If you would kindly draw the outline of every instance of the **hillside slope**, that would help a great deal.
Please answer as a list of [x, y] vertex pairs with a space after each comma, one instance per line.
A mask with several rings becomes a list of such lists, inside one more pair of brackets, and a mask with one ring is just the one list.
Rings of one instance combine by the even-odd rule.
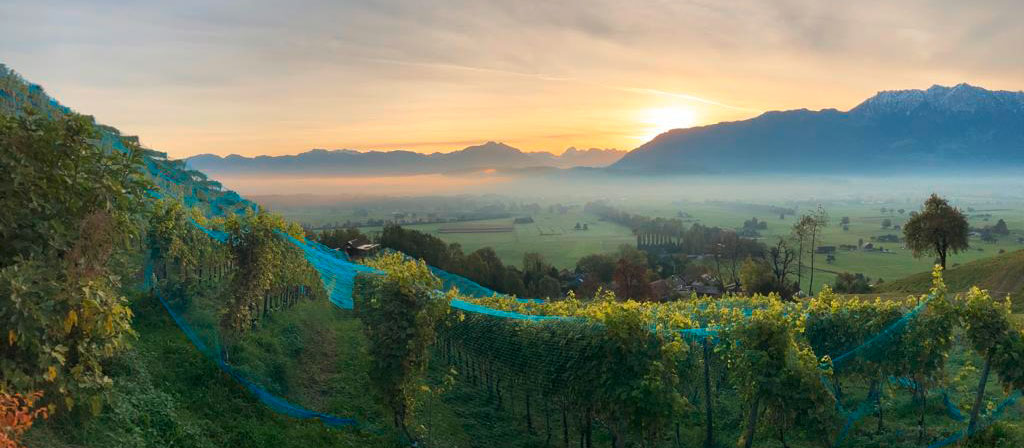
[[[973, 261], [949, 268], [944, 274], [944, 279], [950, 290], [957, 291], [966, 290], [975, 285], [988, 290], [995, 295], [1001, 295], [1009, 294], [1014, 298], [1024, 297], [1024, 249], [979, 260]], [[931, 283], [931, 274], [927, 271], [904, 278], [884, 283], [877, 286], [876, 291], [881, 292], [893, 292], [920, 293], [928, 290]]]

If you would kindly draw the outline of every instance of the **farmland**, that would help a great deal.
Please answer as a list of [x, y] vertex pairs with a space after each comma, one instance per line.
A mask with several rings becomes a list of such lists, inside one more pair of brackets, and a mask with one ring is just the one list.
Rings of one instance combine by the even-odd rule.
[[[583, 200], [577, 200], [560, 210], [551, 208], [562, 203], [538, 201], [539, 206], [530, 211], [505, 212], [505, 218], [402, 225], [461, 245], [467, 252], [483, 247], [492, 246], [504, 263], [519, 265], [525, 252], [538, 252], [558, 268], [571, 268], [579, 258], [588, 254], [613, 251], [621, 244], [636, 244], [631, 230], [582, 211]], [[830, 217], [830, 225], [825, 228], [816, 246], [858, 246], [871, 242], [875, 250], [836, 250], [834, 262], [827, 262], [825, 255], [818, 255], [815, 261], [815, 289], [826, 283], [831, 283], [839, 272], [861, 273], [874, 280], [893, 280], [929, 270], [933, 261], [927, 258], [916, 258], [899, 243], [873, 241], [885, 235], [901, 236], [901, 230], [881, 227], [885, 220], [890, 220], [893, 226], [901, 225], [919, 205], [920, 199], [866, 200], [822, 201], [823, 207]], [[760, 240], [770, 244], [778, 237], [788, 235], [797, 217], [788, 213], [781, 219], [771, 206], [793, 208], [798, 215], [812, 211], [815, 201], [750, 204], [746, 203], [619, 199], [609, 203], [628, 212], [654, 217], [681, 218], [688, 224], [697, 223], [725, 228], [739, 228], [745, 220], [756, 218], [767, 223], [767, 229], [760, 231]], [[493, 209], [493, 204], [515, 202], [506, 198], [488, 197], [470, 198], [462, 197], [458, 199], [382, 200], [367, 212], [364, 204], [285, 206], [277, 203], [274, 209], [289, 218], [318, 225], [327, 223], [373, 219], [390, 220], [396, 215], [422, 217], [427, 214], [454, 219]], [[971, 249], [952, 257], [950, 267], [1024, 248], [1017, 238], [1024, 237], [1024, 204], [1011, 200], [960, 200], [957, 205], [965, 210], [972, 228], [990, 226], [1000, 219], [1005, 220], [1011, 233], [989, 243], [977, 237], [970, 237]], [[380, 230], [381, 226], [361, 226], [361, 230], [372, 235]], [[514, 224], [514, 218], [531, 216], [534, 223]], [[840, 223], [843, 217], [850, 218], [846, 231]], [[576, 223], [586, 224], [588, 230], [575, 230]]]

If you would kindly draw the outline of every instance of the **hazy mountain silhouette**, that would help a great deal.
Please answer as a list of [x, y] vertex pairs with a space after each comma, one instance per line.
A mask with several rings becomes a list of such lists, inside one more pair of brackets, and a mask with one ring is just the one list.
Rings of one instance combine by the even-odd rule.
[[198, 155], [186, 159], [190, 168], [214, 172], [238, 172], [292, 174], [420, 174], [453, 172], [486, 169], [516, 169], [540, 167], [568, 168], [573, 167], [600, 167], [612, 164], [624, 155], [626, 151], [597, 149], [581, 150], [570, 148], [558, 156], [545, 152], [525, 152], [505, 144], [491, 141], [483, 144], [448, 153], [423, 154], [404, 150], [362, 152], [351, 150], [333, 150], [315, 149], [298, 155], [245, 157], [238, 155], [220, 156], [208, 154]]
[[992, 91], [966, 84], [951, 87], [934, 86], [926, 90], [882, 91], [847, 112], [829, 109], [819, 111], [799, 110], [768, 112], [752, 119], [666, 132], [634, 150], [610, 167], [609, 171], [629, 173], [716, 173], [759, 172], [792, 173], [841, 172], [866, 174], [904, 172], [909, 170], [961, 171], [967, 169], [1010, 169], [1024, 167], [1024, 92]]

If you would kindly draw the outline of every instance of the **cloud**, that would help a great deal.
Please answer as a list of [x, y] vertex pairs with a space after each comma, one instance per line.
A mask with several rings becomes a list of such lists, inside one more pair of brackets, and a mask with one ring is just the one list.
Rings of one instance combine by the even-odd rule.
[[[143, 137], [169, 153], [280, 153], [299, 146], [344, 147], [346, 142], [459, 142], [478, 136], [549, 145], [629, 147], [635, 110], [684, 102], [696, 108], [703, 122], [740, 119], [766, 109], [849, 107], [877, 90], [970, 82], [992, 88], [1019, 90], [1024, 76], [1024, 58], [1017, 57], [1024, 34], [1019, 22], [1024, 5], [1016, 0], [973, 2], [930, 0], [832, 2], [801, 0], [674, 1], [568, 0], [557, 1], [395, 0], [360, 2], [322, 0], [291, 2], [263, 0], [214, 2], [187, 0], [172, 2], [7, 0], [0, 5], [0, 59], [76, 108]], [[565, 134], [564, 141], [546, 137]]]

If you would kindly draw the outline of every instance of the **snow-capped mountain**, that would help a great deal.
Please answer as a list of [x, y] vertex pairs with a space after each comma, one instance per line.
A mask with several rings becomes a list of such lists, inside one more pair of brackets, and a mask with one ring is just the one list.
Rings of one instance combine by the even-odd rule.
[[667, 132], [634, 150], [608, 169], [621, 172], [716, 173], [761, 172], [799, 173], [829, 172], [874, 173], [919, 170], [957, 171], [967, 169], [1003, 170], [1024, 167], [1024, 92], [992, 91], [966, 84], [951, 87], [935, 86], [925, 90], [882, 91], [847, 112], [830, 109], [811, 111], [805, 109], [765, 113], [753, 119]]

